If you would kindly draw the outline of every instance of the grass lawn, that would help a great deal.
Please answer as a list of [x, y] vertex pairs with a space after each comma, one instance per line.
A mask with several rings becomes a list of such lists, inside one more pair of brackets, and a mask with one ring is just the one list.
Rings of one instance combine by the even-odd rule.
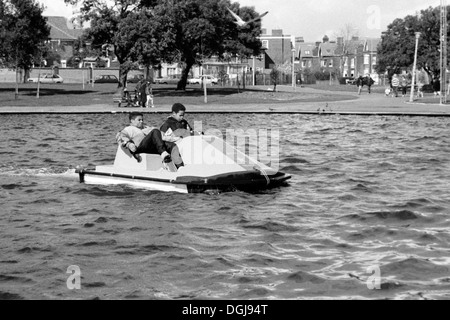
[[[81, 84], [41, 84], [39, 100], [37, 96], [37, 83], [31, 83], [19, 84], [19, 97], [15, 100], [15, 83], [0, 83], [0, 107], [5, 106], [74, 106], [104, 104], [113, 104], [113, 97], [120, 95], [116, 84], [105, 84], [85, 85], [84, 90]], [[357, 99], [353, 96], [344, 94], [334, 95], [331, 89], [329, 94], [321, 92], [316, 93], [296, 91], [297, 92], [274, 92], [266, 90], [255, 90], [250, 87], [245, 90], [229, 87], [214, 86], [208, 89], [208, 104], [260, 104], [273, 104], [291, 102], [320, 102], [337, 101]], [[170, 105], [177, 101], [187, 104], [196, 105], [204, 104], [204, 91], [197, 85], [188, 86], [186, 91], [177, 91], [175, 85], [154, 85], [153, 90], [155, 103], [159, 105]], [[134, 89], [134, 84], [129, 88]]]

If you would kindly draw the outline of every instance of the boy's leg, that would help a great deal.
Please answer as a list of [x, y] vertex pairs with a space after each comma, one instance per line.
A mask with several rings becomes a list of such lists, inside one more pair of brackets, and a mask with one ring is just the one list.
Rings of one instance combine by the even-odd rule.
[[173, 161], [177, 167], [184, 166], [184, 164], [178, 148], [177, 144], [172, 142], [167, 142], [166, 140], [165, 145], [167, 150], [170, 154]]
[[156, 129], [154, 129], [147, 135], [141, 143], [136, 152], [137, 153], [141, 153], [158, 154], [166, 156], [170, 154], [168, 153], [167, 152], [166, 147], [163, 140], [162, 141], [162, 136], [160, 130]]

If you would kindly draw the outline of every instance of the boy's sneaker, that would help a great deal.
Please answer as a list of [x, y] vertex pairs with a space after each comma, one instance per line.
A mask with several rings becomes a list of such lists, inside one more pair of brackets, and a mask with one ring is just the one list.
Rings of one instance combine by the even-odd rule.
[[171, 162], [171, 158], [169, 153], [165, 151], [161, 154], [161, 157], [163, 161], [163, 162], [168, 163], [166, 162]]
[[138, 154], [133, 154], [133, 156], [137, 161], [138, 163], [142, 162], [142, 157]]

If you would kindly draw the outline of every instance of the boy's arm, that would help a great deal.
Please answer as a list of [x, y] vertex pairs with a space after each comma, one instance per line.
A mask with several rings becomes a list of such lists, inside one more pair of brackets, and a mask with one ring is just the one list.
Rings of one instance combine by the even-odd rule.
[[129, 149], [133, 152], [136, 151], [136, 147], [134, 144], [125, 128], [121, 131], [117, 133], [116, 137], [116, 141], [122, 146]]
[[173, 132], [168, 122], [166, 121], [165, 121], [160, 128], [160, 130], [162, 134], [162, 140], [168, 142], [175, 142], [181, 139], [180, 137], [176, 137]]
[[180, 140], [182, 138], [180, 137], [175, 135], [170, 127], [165, 132], [161, 129], [162, 136], [162, 140], [168, 142], [176, 142]]

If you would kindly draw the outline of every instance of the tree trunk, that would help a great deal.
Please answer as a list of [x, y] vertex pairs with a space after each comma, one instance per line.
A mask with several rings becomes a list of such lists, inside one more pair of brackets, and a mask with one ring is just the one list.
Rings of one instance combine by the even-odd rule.
[[128, 69], [125, 65], [121, 63], [120, 65], [119, 74], [119, 81], [118, 88], [124, 88], [126, 87], [126, 83], [128, 71]]
[[30, 78], [30, 69], [26, 68], [24, 68], [23, 71], [24, 71], [22, 75], [22, 78], [20, 80], [21, 83], [26, 83], [29, 78]]
[[190, 60], [186, 62], [186, 65], [182, 72], [182, 76], [180, 80], [177, 85], [177, 90], [186, 90], [187, 78], [188, 80], [189, 73], [191, 69], [194, 64], [194, 60]]

